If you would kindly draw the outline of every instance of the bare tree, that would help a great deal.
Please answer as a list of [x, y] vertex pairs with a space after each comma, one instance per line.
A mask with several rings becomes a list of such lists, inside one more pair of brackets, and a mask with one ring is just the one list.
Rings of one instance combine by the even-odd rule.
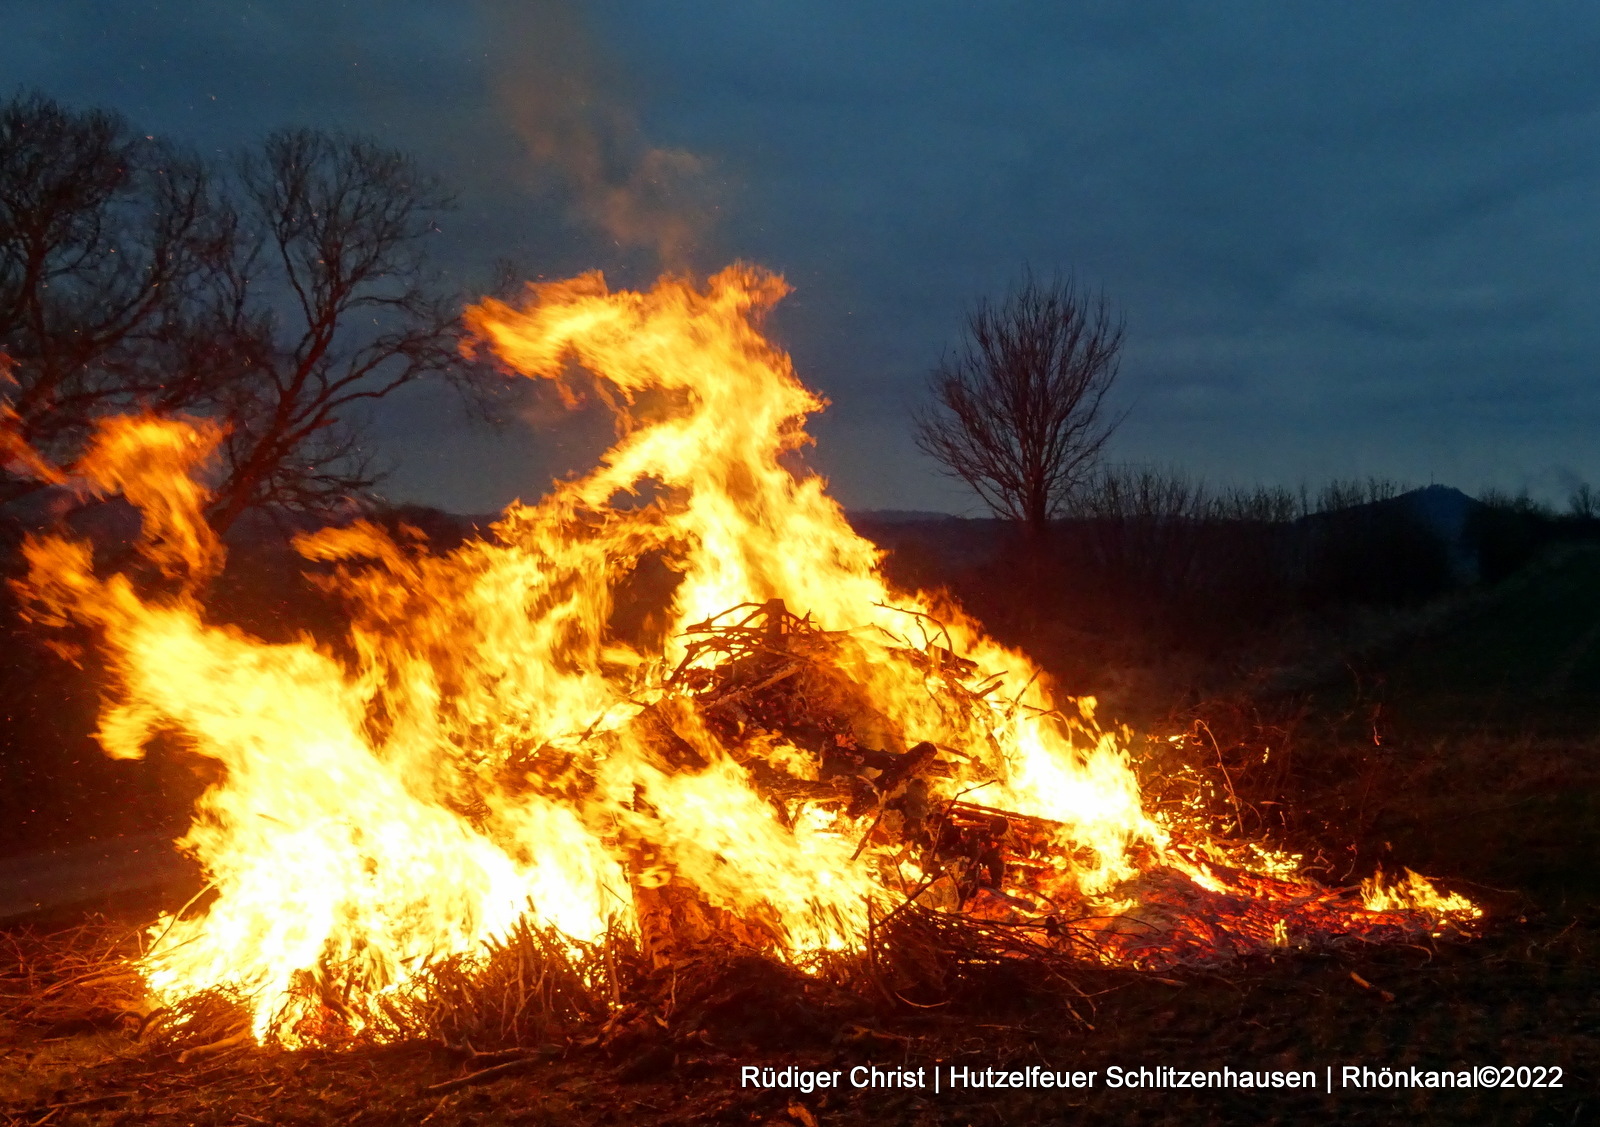
[[1600, 515], [1600, 492], [1585, 482], [1580, 484], [1570, 495], [1568, 502], [1568, 513], [1573, 517], [1584, 520], [1592, 520]]
[[1059, 514], [1073, 489], [1087, 479], [1120, 418], [1107, 417], [1104, 399], [1115, 379], [1124, 329], [1122, 321], [1111, 316], [1103, 296], [1088, 297], [1069, 279], [1054, 278], [1046, 285], [1028, 274], [1001, 304], [983, 301], [967, 316], [964, 339], [957, 353], [943, 360], [931, 378], [933, 405], [915, 415], [917, 445], [948, 473], [969, 485], [996, 514], [1018, 521], [1035, 542], [1043, 538], [1050, 520]]
[[[462, 356], [461, 296], [429, 264], [430, 243], [452, 201], [442, 184], [405, 155], [363, 139], [306, 130], [279, 131], [229, 166], [212, 170], [106, 112], [67, 110], [40, 94], [0, 104], [0, 426], [5, 450], [35, 452], [58, 466], [69, 462], [97, 417], [129, 409], [210, 416], [227, 426], [210, 520], [223, 531], [250, 507], [323, 510], [380, 479], [361, 431], [369, 406], [405, 385], [430, 376], [448, 379], [482, 406], [491, 385], [488, 365]], [[35, 487], [46, 473], [8, 473], [0, 456], [0, 503]]]
[[[40, 94], [28, 94], [0, 104], [0, 345], [9, 375], [0, 382], [0, 400], [13, 440], [57, 462], [71, 457], [95, 416], [140, 405], [166, 411], [191, 405], [197, 389], [171, 373], [156, 372], [143, 362], [162, 341], [183, 333], [188, 304], [227, 234], [219, 225], [210, 176], [198, 162], [162, 142], [136, 134], [120, 116], [102, 111], [72, 111]], [[0, 472], [0, 502], [35, 488], [38, 479]]]
[[426, 245], [452, 201], [440, 183], [403, 154], [363, 140], [297, 129], [276, 133], [238, 165], [240, 236], [230, 247], [210, 312], [211, 330], [188, 365], [227, 364], [234, 372], [218, 384], [217, 410], [231, 425], [223, 450], [226, 471], [211, 516], [216, 527], [226, 528], [247, 508], [264, 505], [313, 510], [368, 488], [379, 479], [362, 436], [362, 408], [425, 376], [444, 376], [468, 390], [483, 371], [461, 357], [460, 296], [445, 289], [428, 263]]

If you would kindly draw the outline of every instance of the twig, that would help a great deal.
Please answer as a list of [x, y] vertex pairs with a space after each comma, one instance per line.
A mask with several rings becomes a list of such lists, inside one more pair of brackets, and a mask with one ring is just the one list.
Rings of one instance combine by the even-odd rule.
[[248, 1029], [244, 1029], [232, 1035], [210, 1043], [186, 1050], [179, 1054], [178, 1063], [183, 1064], [200, 1057], [210, 1055], [221, 1052], [251, 1040], [251, 1034]]
[[1348, 975], [1354, 983], [1364, 989], [1378, 994], [1386, 1002], [1395, 1002], [1396, 995], [1390, 991], [1377, 987], [1352, 970]]
[[65, 1109], [112, 1101], [130, 1097], [138, 1093], [134, 1091], [123, 1091], [68, 1101], [36, 1106], [21, 1113], [25, 1115], [33, 1112], [44, 1111], [54, 1112]]
[[489, 1082], [525, 1069], [537, 1063], [537, 1058], [530, 1056], [522, 1056], [517, 1059], [486, 1068], [455, 1079], [428, 1086], [424, 1091], [430, 1093], [447, 1094], [466, 1087]]
[[930, 614], [917, 610], [874, 601], [873, 605], [889, 610], [910, 615], [922, 620], [933, 623], [943, 637], [946, 644], [944, 648], [954, 656], [955, 651], [953, 640], [949, 634], [947, 625]]
[[209, 881], [177, 911], [173, 914], [167, 926], [147, 950], [147, 953], [154, 950], [166, 936], [187, 910], [207, 892], [216, 887], [215, 881]]
[[1239, 799], [1221, 753], [1219, 744], [1211, 730], [1204, 720], [1197, 718], [1195, 722], [1196, 728], [1204, 730], [1213, 745], [1219, 769], [1223, 776], [1235, 813], [1235, 827], [1237, 832], [1242, 832], [1242, 812]]
[[706, 712], [716, 711], [762, 691], [781, 681], [802, 671], [807, 663], [800, 661], [793, 661], [759, 683], [733, 691], [713, 701], [705, 707]]
[[878, 806], [876, 815], [868, 829], [862, 836], [850, 858], [851, 862], [857, 861], [869, 840], [880, 824], [885, 810], [885, 805], [881, 801]]

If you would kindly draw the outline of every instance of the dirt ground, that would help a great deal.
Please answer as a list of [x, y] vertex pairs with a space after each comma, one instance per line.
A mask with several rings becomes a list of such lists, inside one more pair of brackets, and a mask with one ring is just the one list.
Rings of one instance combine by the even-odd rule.
[[[339, 1053], [246, 1051], [188, 1064], [138, 1051], [126, 1032], [6, 1030], [6, 1115], [16, 1123], [556, 1124], [789, 1123], [1045, 1124], [1058, 1122], [1180, 1124], [1269, 1123], [1463, 1123], [1557, 1125], [1596, 1122], [1600, 1032], [1594, 999], [1600, 980], [1593, 954], [1600, 917], [1592, 908], [1564, 922], [1556, 914], [1506, 922], [1489, 938], [1442, 948], [1384, 950], [1353, 957], [1298, 957], [1218, 975], [1122, 982], [1095, 1000], [1091, 1029], [1075, 1028], [1042, 995], [998, 997], [943, 1012], [843, 1013], [765, 987], [621, 1044], [546, 1046], [485, 1082], [449, 1087], [485, 1068], [437, 1047], [413, 1045]], [[1343, 1068], [1453, 1070], [1483, 1065], [1558, 1066], [1562, 1087], [1448, 1090], [1345, 1087]], [[1110, 1069], [1311, 1070], [1317, 1085], [1313, 1091], [1110, 1087]], [[950, 1068], [1024, 1070], [1031, 1066], [1096, 1074], [1093, 1086], [1073, 1089], [990, 1090], [950, 1087]], [[824, 1091], [741, 1086], [744, 1067], [839, 1070], [842, 1086]], [[851, 1068], [921, 1071], [922, 1087], [851, 1087]]]

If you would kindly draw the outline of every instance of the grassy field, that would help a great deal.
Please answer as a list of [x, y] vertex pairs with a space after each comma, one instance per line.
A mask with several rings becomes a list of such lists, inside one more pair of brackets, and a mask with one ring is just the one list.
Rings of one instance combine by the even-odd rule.
[[[1469, 941], [1310, 954], [1162, 978], [1085, 973], [1075, 1003], [1091, 1027], [1068, 1019], [1061, 992], [1025, 978], [974, 981], [932, 1010], [845, 998], [795, 974], [693, 967], [667, 1004], [647, 990], [619, 1023], [535, 1051], [496, 1078], [450, 1087], [485, 1062], [422, 1044], [335, 1054], [240, 1050], [186, 1063], [138, 1044], [113, 1021], [4, 1021], [0, 1094], [12, 1123], [587, 1124], [1108, 1124], [1361, 1123], [1574, 1125], [1600, 1122], [1600, 551], [1569, 549], [1491, 590], [1459, 595], [1328, 666], [1341, 672], [1294, 690], [1238, 692], [1173, 709], [1173, 730], [1204, 721], [1239, 788], [1246, 829], [1318, 856], [1329, 880], [1405, 864], [1475, 897], [1491, 913], [1481, 936]], [[844, 1089], [807, 1093], [739, 1087], [742, 1065], [848, 1069], [863, 1065], [1096, 1071], [1095, 1086], [1062, 1091]], [[1460, 1069], [1486, 1065], [1559, 1067], [1561, 1088], [1438, 1090], [1339, 1087], [1342, 1067]], [[1333, 1071], [1331, 1092], [1108, 1088], [1110, 1067]]]
[[1461, 875], [1485, 885], [1512, 888], [1550, 910], [1593, 904], [1600, 895], [1600, 581], [1600, 551], [1587, 548], [1564, 552], [1484, 595], [1463, 600], [1433, 626], [1357, 668], [1347, 685], [1323, 693], [1313, 704], [1322, 714], [1345, 717], [1333, 761], [1344, 758], [1363, 778], [1354, 828], [1368, 841], [1385, 840], [1417, 867]]

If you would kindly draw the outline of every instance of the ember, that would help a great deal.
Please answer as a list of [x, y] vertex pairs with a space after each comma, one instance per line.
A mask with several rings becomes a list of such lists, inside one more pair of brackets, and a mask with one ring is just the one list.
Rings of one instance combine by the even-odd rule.
[[[556, 380], [577, 395], [574, 360], [617, 413], [619, 437], [597, 468], [534, 505], [513, 504], [487, 538], [435, 555], [418, 532], [393, 535], [368, 522], [301, 537], [297, 548], [350, 609], [350, 636], [337, 653], [310, 640], [273, 646], [207, 618], [202, 589], [223, 558], [202, 520], [204, 465], [219, 436], [207, 424], [139, 418], [108, 421], [76, 472], [93, 490], [120, 491], [143, 510], [146, 574], [96, 575], [87, 545], [54, 536], [29, 542], [27, 593], [37, 621], [93, 627], [116, 679], [98, 734], [110, 755], [136, 757], [156, 732], [174, 733], [225, 768], [182, 843], [204, 865], [216, 897], [201, 910], [159, 921], [138, 967], [160, 1003], [226, 996], [249, 1009], [253, 1036], [291, 1046], [406, 1034], [406, 1019], [474, 970], [565, 949], [574, 972], [550, 987], [572, 1013], [591, 1013], [619, 940], [661, 964], [715, 937], [814, 970], [832, 957], [878, 957], [885, 935], [959, 944], [990, 957], [1161, 969], [1295, 947], [1438, 933], [1476, 917], [1477, 908], [1415, 876], [1358, 890], [1325, 888], [1297, 872], [1297, 858], [1210, 837], [1197, 820], [1146, 811], [1123, 741], [1095, 723], [1093, 701], [1057, 700], [1034, 665], [931, 596], [890, 590], [877, 570], [879, 552], [853, 532], [817, 477], [791, 471], [805, 417], [823, 406], [758, 330], [759, 316], [787, 291], [778, 277], [733, 266], [701, 289], [669, 277], [648, 293], [610, 292], [597, 274], [531, 287], [523, 310], [488, 301], [469, 316], [484, 345], [524, 376]], [[652, 567], [672, 576], [658, 600], [626, 627], [617, 612]]]

